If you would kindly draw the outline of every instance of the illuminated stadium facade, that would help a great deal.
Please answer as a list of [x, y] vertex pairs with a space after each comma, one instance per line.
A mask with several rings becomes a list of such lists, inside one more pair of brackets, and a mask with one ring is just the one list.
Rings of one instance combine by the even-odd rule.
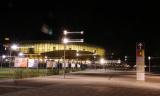
[[[46, 59], [44, 58], [51, 59], [63, 59], [64, 53], [64, 45], [62, 43], [58, 43], [53, 41], [22, 41], [24, 42], [19, 42], [19, 51], [24, 53], [26, 57], [37, 59], [41, 58], [42, 59]], [[92, 60], [96, 58], [97, 59], [105, 57], [106, 53], [104, 48], [93, 45], [86, 44], [82, 43], [68, 43], [65, 50], [66, 52], [66, 59], [76, 59], [78, 58], [80, 60]]]

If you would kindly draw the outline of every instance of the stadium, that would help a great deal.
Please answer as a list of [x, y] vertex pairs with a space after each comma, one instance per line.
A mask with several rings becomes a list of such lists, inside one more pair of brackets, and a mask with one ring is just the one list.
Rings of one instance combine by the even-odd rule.
[[[19, 48], [15, 51], [16, 50], [12, 50], [12, 56], [18, 56], [18, 53], [21, 52], [25, 55], [22, 57], [28, 58], [27, 64], [33, 63], [36, 59], [36, 62], [38, 62], [38, 65], [44, 66], [42, 65], [48, 66], [46, 65], [50, 66], [49, 63], [52, 63], [51, 67], [52, 65], [61, 64], [63, 67], [64, 59], [64, 50], [65, 52], [65, 60], [66, 64], [69, 64], [66, 66], [73, 64], [88, 65], [93, 64], [101, 58], [104, 58], [106, 54], [105, 49], [101, 47], [93, 45], [81, 43], [68, 43], [65, 48], [65, 51], [64, 48], [64, 44], [62, 43], [57, 42], [53, 41], [46, 40], [44, 41], [39, 40], [37, 41], [20, 41], [16, 43], [18, 47]], [[17, 57], [18, 59], [15, 58], [14, 62], [19, 62], [19, 57]], [[22, 67], [26, 67], [26, 64], [25, 66]], [[7, 50], [10, 51], [10, 49]], [[13, 45], [8, 45], [11, 46]], [[53, 64], [54, 63], [56, 64]]]
[[[45, 58], [52, 59], [62, 59], [64, 55], [64, 44], [59, 43], [52, 41], [21, 41], [23, 42], [19, 42], [19, 47], [18, 51], [22, 52], [24, 53], [26, 57], [31, 58], [35, 58], [35, 59], [39, 58], [41, 59]], [[80, 43], [70, 43], [66, 45], [65, 52], [65, 58], [68, 59], [75, 59], [77, 58], [81, 60], [93, 60], [95, 58], [101, 58], [105, 57], [106, 53], [104, 48], [98, 46]]]

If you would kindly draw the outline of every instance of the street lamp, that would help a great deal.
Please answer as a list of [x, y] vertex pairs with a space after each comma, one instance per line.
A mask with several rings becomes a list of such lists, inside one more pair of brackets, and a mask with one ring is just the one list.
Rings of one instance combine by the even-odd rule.
[[76, 61], [77, 59], [76, 64], [77, 67], [75, 68], [78, 68], [78, 63], [79, 65], [78, 61], [78, 57], [81, 55], [78, 53], [78, 50], [76, 54]]
[[100, 60], [100, 64], [102, 64], [103, 66], [104, 62], [104, 58], [101, 58]]
[[6, 55], [2, 55], [2, 59], [5, 59], [6, 57]]
[[18, 48], [19, 47], [15, 44], [14, 44], [12, 45], [11, 46], [11, 50], [17, 50]]
[[67, 35], [67, 30], [64, 30], [63, 34], [66, 35]]
[[[104, 58], [101, 58], [100, 60], [100, 64], [103, 65], [104, 69], [105, 69], [105, 67], [104, 62], [105, 64]], [[105, 70], [105, 71], [106, 71], [107, 70]]]
[[79, 55], [79, 53], [76, 53], [77, 58]]
[[83, 31], [79, 32], [69, 32], [66, 30], [63, 31], [64, 39], [63, 37], [64, 50], [64, 74], [63, 72], [64, 76], [65, 79], [65, 69], [66, 65], [65, 60], [65, 55], [66, 53], [65, 52], [67, 43], [72, 42], [84, 42], [84, 40], [82, 39], [70, 39], [70, 40], [66, 38], [67, 34], [74, 34], [72, 33], [79, 34], [83, 34]]
[[65, 58], [66, 52], [65, 54], [66, 48], [66, 44], [68, 43], [68, 39], [66, 37], [63, 39], [64, 49], [64, 71], [63, 69], [64, 73], [63, 74], [65, 79], [65, 72], [66, 64], [65, 66], [66, 62]]
[[24, 55], [25, 54], [21, 52], [17, 55], [20, 57], [23, 57]]
[[95, 69], [97, 69], [97, 65], [95, 61], [96, 59], [96, 55], [98, 54], [94, 53], [93, 56], [94, 63], [95, 65]]
[[72, 33], [77, 34], [84, 34], [84, 31], [76, 32], [70, 32], [66, 30], [64, 30], [63, 33], [65, 35], [70, 34], [74, 34]]
[[121, 61], [119, 58], [117, 63], [119, 63], [120, 65]]
[[11, 60], [12, 60], [11, 56], [12, 50], [15, 51], [18, 49], [18, 45], [16, 44], [14, 44], [10, 46], [10, 58], [9, 67], [11, 67]]
[[150, 72], [150, 62], [151, 58], [152, 57], [148, 56], [149, 64], [149, 74]]
[[3, 59], [7, 58], [6, 57], [6, 55], [2, 55], [1, 58], [2, 56], [1, 67], [2, 69]]
[[66, 44], [69, 42], [68, 38], [65, 37], [63, 40], [63, 43]]
[[125, 63], [127, 60], [128, 56], [125, 56]]

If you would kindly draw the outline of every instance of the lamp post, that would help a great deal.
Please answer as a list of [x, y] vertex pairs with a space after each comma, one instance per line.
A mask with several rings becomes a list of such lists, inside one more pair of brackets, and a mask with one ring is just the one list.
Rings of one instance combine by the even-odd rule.
[[100, 64], [102, 64], [104, 68], [105, 72], [106, 71], [105, 66], [104, 62], [105, 64], [104, 58], [101, 58], [100, 60]]
[[125, 56], [125, 62], [127, 62], [127, 60], [128, 56]]
[[78, 58], [80, 54], [77, 52], [76, 55], [77, 58], [75, 59], [77, 59], [76, 64], [77, 67], [75, 68], [78, 68]]
[[1, 69], [2, 67], [3, 61], [6, 57], [6, 55], [2, 55], [1, 58], [2, 56], [1, 61], [2, 59], [1, 64]]
[[23, 57], [24, 55], [25, 54], [21, 52], [17, 55], [20, 57]]
[[64, 65], [63, 74], [65, 79], [65, 75], [66, 65], [66, 61], [65, 63], [66, 59], [65, 61], [66, 57], [65, 59], [66, 53], [65, 54], [66, 48], [66, 44], [68, 43], [68, 39], [66, 37], [63, 39], [64, 49]]
[[11, 67], [12, 54], [12, 50], [15, 51], [18, 49], [18, 45], [14, 44], [10, 46], [10, 58], [9, 67]]
[[97, 65], [95, 61], [96, 59], [96, 53], [94, 53], [93, 56], [94, 63], [95, 65], [95, 69], [97, 69]]
[[66, 39], [68, 33], [69, 34], [74, 34], [72, 33], [77, 34], [83, 34], [84, 32], [83, 31], [77, 32], [70, 32], [66, 30], [63, 31], [64, 36], [63, 40], [64, 48], [64, 67], [63, 74], [65, 79], [65, 72], [66, 68], [66, 64], [65, 60], [66, 62], [65, 58], [66, 59], [65, 55], [66, 57], [66, 53], [65, 50], [66, 52], [66, 47], [67, 43], [72, 42], [83, 42], [85, 40], [81, 39], [70, 39], [70, 41], [67, 37]]
[[149, 74], [150, 72], [150, 62], [151, 58], [152, 57], [148, 56], [149, 64]]

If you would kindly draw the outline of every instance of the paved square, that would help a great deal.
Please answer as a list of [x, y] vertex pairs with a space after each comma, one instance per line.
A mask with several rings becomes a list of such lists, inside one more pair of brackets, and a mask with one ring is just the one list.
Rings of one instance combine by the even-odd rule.
[[[66, 79], [63, 79], [63, 76], [52, 76], [44, 77], [32, 78], [21, 80], [15, 81], [17, 82], [10, 81], [6, 81], [0, 82], [0, 92], [1, 96], [160, 96], [160, 77], [158, 76], [147, 76], [145, 82], [140, 82], [135, 80], [136, 78], [135, 73], [133, 72], [106, 72], [106, 73], [99, 71], [82, 71], [84, 72], [79, 72], [66, 75]], [[15, 89], [13, 91], [9, 89], [7, 93], [7, 88]], [[5, 92], [1, 92], [4, 91], [5, 89]]]

